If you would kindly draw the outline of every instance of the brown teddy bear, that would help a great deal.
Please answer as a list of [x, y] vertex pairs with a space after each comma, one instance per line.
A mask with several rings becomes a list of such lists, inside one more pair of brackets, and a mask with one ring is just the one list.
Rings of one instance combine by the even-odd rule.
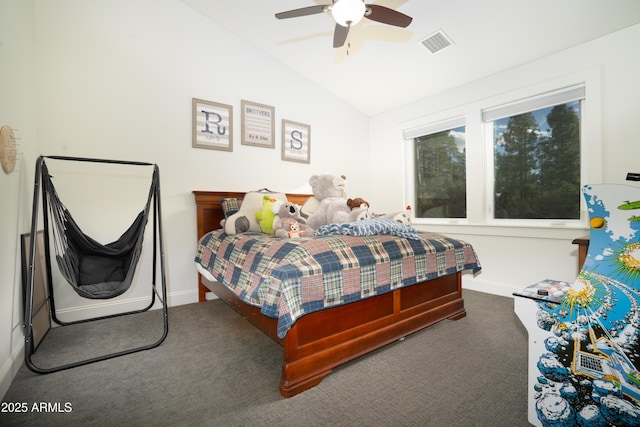
[[369, 208], [370, 204], [362, 198], [357, 198], [353, 199], [349, 198], [346, 203], [348, 203], [347, 204], [351, 210], [361, 207], [365, 206], [363, 207]]
[[290, 229], [288, 233], [288, 237], [291, 238], [301, 237], [300, 227], [300, 223], [297, 221], [293, 220], [292, 222], [291, 220], [289, 227]]

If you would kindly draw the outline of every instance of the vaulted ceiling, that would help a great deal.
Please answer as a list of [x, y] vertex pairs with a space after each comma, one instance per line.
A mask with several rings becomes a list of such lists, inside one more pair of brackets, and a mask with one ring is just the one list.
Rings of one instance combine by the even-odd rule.
[[[283, 20], [275, 19], [275, 13], [321, 4], [329, 4], [332, 0], [181, 0], [186, 4], [336, 95], [368, 115], [373, 115], [516, 66], [597, 38], [640, 22], [640, 0], [371, 0], [367, 2], [394, 9], [414, 18], [407, 28], [396, 27], [365, 19], [351, 28], [347, 42], [342, 48], [332, 48], [334, 21], [329, 12]], [[420, 41], [438, 31], [443, 31], [453, 44], [432, 54]]]

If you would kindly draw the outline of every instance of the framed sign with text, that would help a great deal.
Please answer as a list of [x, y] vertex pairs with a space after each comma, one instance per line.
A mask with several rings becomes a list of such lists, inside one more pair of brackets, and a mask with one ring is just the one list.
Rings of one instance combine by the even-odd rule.
[[271, 106], [260, 104], [245, 100], [241, 100], [242, 113], [241, 118], [242, 135], [241, 144], [270, 148], [275, 148], [275, 108]]
[[196, 148], [203, 148], [227, 151], [233, 151], [233, 106], [204, 100], [192, 98], [192, 115], [193, 119], [192, 128], [192, 146]]
[[310, 143], [311, 139], [310, 134], [311, 129], [310, 125], [300, 123], [283, 119], [282, 122], [282, 160], [305, 163], [310, 163]]

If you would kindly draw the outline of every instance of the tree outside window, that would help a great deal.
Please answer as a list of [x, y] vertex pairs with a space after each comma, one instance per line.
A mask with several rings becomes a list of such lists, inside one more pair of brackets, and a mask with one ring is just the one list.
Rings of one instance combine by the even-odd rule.
[[499, 219], [562, 219], [567, 220], [580, 219], [580, 100], [566, 103], [500, 119], [493, 121], [494, 169], [494, 218]]
[[466, 161], [465, 126], [414, 138], [415, 172], [415, 216], [421, 218], [466, 218]]

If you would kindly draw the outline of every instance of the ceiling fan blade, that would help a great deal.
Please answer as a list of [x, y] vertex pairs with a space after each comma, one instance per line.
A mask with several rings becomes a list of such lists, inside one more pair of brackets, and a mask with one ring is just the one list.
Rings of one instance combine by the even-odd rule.
[[365, 17], [371, 20], [383, 23], [400, 27], [407, 27], [412, 21], [413, 18], [394, 10], [383, 6], [372, 4], [367, 4], [366, 7]]
[[324, 12], [329, 5], [317, 5], [298, 9], [278, 13], [274, 14], [277, 19], [282, 19], [298, 17], [316, 14]]
[[338, 48], [343, 46], [347, 38], [349, 31], [349, 27], [345, 27], [338, 24], [336, 24], [334, 32], [334, 36], [333, 45], [334, 48]]

